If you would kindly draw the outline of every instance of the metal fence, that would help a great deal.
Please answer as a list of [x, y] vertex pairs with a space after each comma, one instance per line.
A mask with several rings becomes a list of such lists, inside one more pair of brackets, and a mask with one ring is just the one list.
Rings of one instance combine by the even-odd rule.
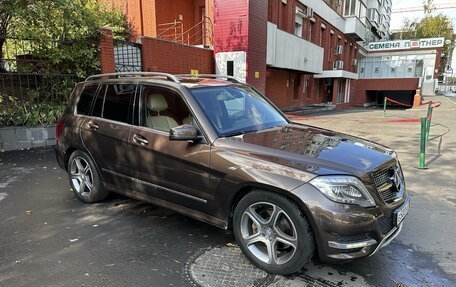
[[0, 52], [0, 96], [15, 101], [27, 102], [32, 101], [39, 102], [46, 101], [50, 103], [62, 103], [66, 101], [75, 83], [80, 80], [75, 74], [67, 74], [68, 66], [62, 63], [55, 63], [49, 58], [43, 55], [43, 51], [55, 49], [62, 43], [58, 41], [49, 42], [40, 40], [12, 38], [3, 39]]
[[115, 64], [116, 72], [142, 72], [142, 53], [141, 48], [142, 50], [141, 44], [120, 40], [114, 40], [114, 60]]

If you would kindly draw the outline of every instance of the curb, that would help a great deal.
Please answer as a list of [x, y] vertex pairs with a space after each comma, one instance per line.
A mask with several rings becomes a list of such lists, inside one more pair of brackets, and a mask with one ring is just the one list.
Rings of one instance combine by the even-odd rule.
[[18, 150], [39, 147], [50, 146], [54, 146], [56, 142], [55, 126], [51, 126], [47, 127], [12, 127], [0, 128], [0, 149], [2, 152], [7, 151]]

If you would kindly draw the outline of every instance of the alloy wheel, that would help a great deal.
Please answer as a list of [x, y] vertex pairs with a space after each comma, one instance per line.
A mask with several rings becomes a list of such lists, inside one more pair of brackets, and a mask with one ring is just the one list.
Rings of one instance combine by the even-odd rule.
[[298, 240], [296, 228], [293, 222], [284, 210], [274, 204], [266, 202], [259, 202], [251, 205], [246, 209], [242, 215], [240, 223], [240, 229], [243, 240], [249, 250], [256, 258], [265, 263], [273, 265], [282, 265], [288, 262], [294, 255], [298, 246]]
[[84, 197], [89, 195], [93, 188], [93, 174], [90, 166], [88, 162], [84, 158], [80, 157], [75, 157], [71, 163], [70, 168], [70, 177], [73, 187], [77, 193]]

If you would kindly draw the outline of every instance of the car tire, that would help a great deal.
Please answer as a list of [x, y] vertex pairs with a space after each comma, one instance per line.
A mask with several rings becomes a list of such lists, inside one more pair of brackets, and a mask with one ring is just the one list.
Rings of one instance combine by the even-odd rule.
[[102, 183], [96, 167], [89, 155], [83, 151], [77, 150], [71, 154], [68, 163], [68, 173], [71, 187], [76, 196], [82, 201], [88, 203], [92, 203], [100, 201], [106, 198], [109, 193], [104, 187]]
[[233, 229], [236, 240], [240, 248], [248, 259], [258, 267], [263, 270], [270, 273], [282, 275], [290, 274], [298, 271], [311, 260], [315, 252], [315, 246], [313, 234], [306, 218], [295, 203], [289, 199], [279, 194], [261, 190], [257, 190], [249, 193], [241, 199], [234, 211], [233, 225]]

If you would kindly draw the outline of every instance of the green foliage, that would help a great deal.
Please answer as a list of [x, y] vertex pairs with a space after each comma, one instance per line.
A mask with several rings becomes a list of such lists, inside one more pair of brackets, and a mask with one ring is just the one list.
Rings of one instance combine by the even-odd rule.
[[40, 101], [38, 98], [33, 98], [26, 102], [20, 102], [16, 97], [0, 95], [0, 127], [17, 126], [29, 126], [33, 127], [38, 126], [45, 126], [54, 125], [62, 114], [65, 107], [65, 103], [61, 102], [60, 103]]
[[[74, 74], [81, 78], [99, 71], [98, 46], [98, 27], [107, 27], [112, 29], [115, 38], [126, 39], [131, 37], [132, 30], [124, 14], [113, 6], [106, 6], [102, 1], [92, 0], [23, 0], [21, 6], [15, 10], [7, 10], [11, 13], [8, 27], [9, 35], [23, 39], [31, 38], [40, 43], [33, 47], [33, 56], [43, 59], [47, 59], [51, 62], [47, 67], [41, 68], [39, 72], [54, 72], [68, 74]], [[8, 0], [13, 3], [18, 1]]]
[[423, 5], [425, 17], [418, 21], [412, 21], [409, 19], [404, 20], [402, 38], [426, 38], [443, 37], [447, 40], [449, 40], [453, 43], [447, 44], [446, 43], [443, 49], [443, 54], [439, 70], [440, 74], [444, 72], [447, 66], [451, 52], [455, 47], [456, 37], [452, 22], [450, 18], [441, 14], [435, 15], [433, 14], [435, 10], [433, 0], [426, 0]]

